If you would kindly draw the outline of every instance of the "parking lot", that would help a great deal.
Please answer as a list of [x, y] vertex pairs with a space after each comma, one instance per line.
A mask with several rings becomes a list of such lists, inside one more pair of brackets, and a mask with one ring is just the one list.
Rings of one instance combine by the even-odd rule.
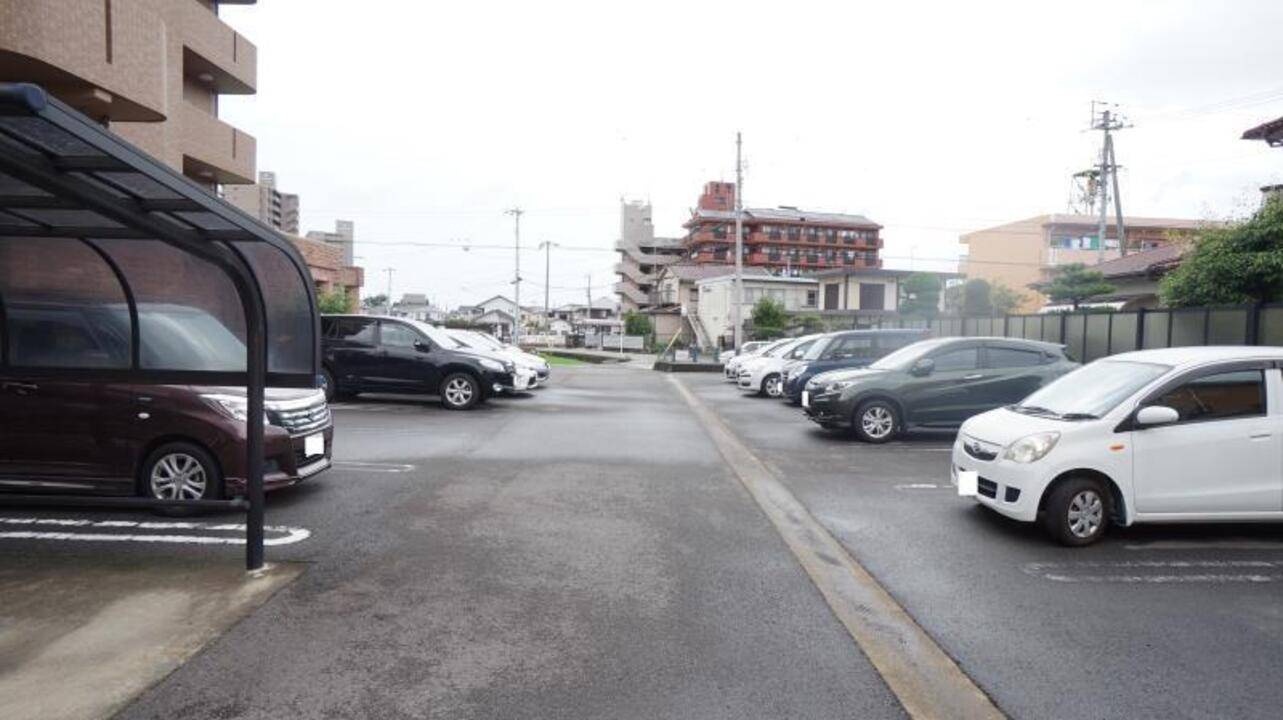
[[[431, 717], [903, 717], [903, 702], [847, 631], [832, 605], [713, 442], [716, 435], [684, 398], [683, 389], [711, 411], [996, 704], [1011, 717], [1273, 717], [1283, 695], [1275, 677], [1283, 652], [1283, 542], [1277, 526], [1161, 527], [1116, 531], [1098, 545], [1074, 551], [1051, 544], [1038, 529], [1008, 522], [956, 496], [948, 483], [948, 434], [916, 435], [879, 447], [822, 431], [781, 401], [750, 398], [715, 374], [672, 376], [621, 367], [558, 368], [550, 387], [458, 414], [430, 400], [368, 395], [335, 405], [335, 468], [268, 498], [268, 561], [299, 565], [303, 573], [119, 713], [124, 718]], [[123, 563], [155, 569], [180, 561], [239, 567], [238, 514], [171, 519], [138, 512], [32, 509], [0, 512], [0, 562]], [[0, 681], [20, 663], [0, 657]]]

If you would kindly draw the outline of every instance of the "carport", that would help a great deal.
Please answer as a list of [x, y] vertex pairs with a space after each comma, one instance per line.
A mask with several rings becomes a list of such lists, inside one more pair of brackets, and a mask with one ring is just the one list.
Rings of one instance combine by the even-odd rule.
[[[137, 497], [0, 494], [0, 505], [233, 508], [246, 512], [246, 563], [251, 570], [263, 567], [264, 387], [314, 388], [319, 370], [318, 317], [312, 281], [301, 256], [288, 240], [52, 97], [37, 85], [0, 83], [0, 365], [28, 377], [155, 385], [238, 386], [248, 388], [246, 496], [225, 500], [165, 500]], [[6, 308], [12, 313], [19, 303], [65, 303], [102, 308], [118, 313], [127, 336], [118, 355], [67, 351], [38, 357], [16, 352]], [[208, 333], [211, 348], [229, 332], [245, 346], [244, 357], [189, 352], [186, 356], [157, 359], [142, 351], [149, 333], [160, 332], [140, 320], [140, 308], [159, 305], [192, 309], [218, 322], [183, 326], [186, 334]]]

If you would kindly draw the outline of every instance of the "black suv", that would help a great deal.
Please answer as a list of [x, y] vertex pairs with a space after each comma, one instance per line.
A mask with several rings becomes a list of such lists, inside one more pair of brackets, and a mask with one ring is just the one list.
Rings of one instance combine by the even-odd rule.
[[509, 359], [495, 354], [469, 348], [438, 328], [408, 319], [359, 315], [328, 315], [322, 317], [322, 344], [323, 386], [330, 400], [365, 392], [408, 393], [438, 395], [445, 409], [469, 409], [497, 392], [527, 388], [533, 380], [526, 371], [519, 371]]

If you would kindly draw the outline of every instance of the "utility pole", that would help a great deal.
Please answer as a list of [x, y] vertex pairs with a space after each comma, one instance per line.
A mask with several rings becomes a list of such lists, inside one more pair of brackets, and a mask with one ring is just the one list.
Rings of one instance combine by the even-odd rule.
[[520, 284], [521, 280], [520, 271], [520, 218], [524, 211], [518, 207], [513, 207], [505, 212], [514, 217], [514, 247], [515, 251], [514, 294], [515, 312], [514, 323], [511, 340], [514, 346], [519, 346], [521, 323]]
[[743, 257], [742, 248], [742, 204], [743, 188], [742, 165], [742, 140], [741, 133], [737, 130], [736, 137], [736, 163], [735, 210], [735, 262], [734, 285], [733, 321], [733, 345], [737, 355], [741, 347], [743, 287], [742, 274], [742, 261]]
[[[1123, 118], [1110, 109], [1111, 103], [1092, 101], [1092, 129], [1102, 131], [1103, 138], [1096, 180], [1097, 198], [1099, 205], [1098, 251], [1098, 262], [1104, 261], [1105, 249], [1105, 238], [1109, 207], [1109, 196], [1111, 183], [1113, 192], [1120, 253], [1124, 257], [1127, 253], [1127, 243], [1121, 205], [1121, 200], [1117, 172], [1119, 168], [1116, 161], [1112, 133], [1130, 126], [1126, 125]], [[1097, 111], [1097, 105], [1104, 106], [1103, 110]]]
[[591, 276], [590, 274], [586, 276], [587, 286], [586, 284], [588, 316], [591, 320], [592, 306]]
[[385, 314], [391, 315], [392, 299], [392, 276], [396, 269], [389, 267], [384, 269], [384, 271], [387, 275], [387, 289], [385, 305]]
[[537, 249], [544, 249], [546, 253], [545, 282], [545, 316], [550, 316], [550, 251], [553, 246], [560, 246], [556, 243], [548, 241], [542, 241]]

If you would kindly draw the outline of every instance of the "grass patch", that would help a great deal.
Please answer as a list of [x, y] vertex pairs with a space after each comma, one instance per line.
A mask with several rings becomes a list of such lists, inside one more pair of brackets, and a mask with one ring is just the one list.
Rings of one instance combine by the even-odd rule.
[[541, 353], [540, 356], [546, 360], [550, 366], [559, 367], [572, 367], [587, 365], [584, 361], [571, 358], [561, 357], [554, 355]]

